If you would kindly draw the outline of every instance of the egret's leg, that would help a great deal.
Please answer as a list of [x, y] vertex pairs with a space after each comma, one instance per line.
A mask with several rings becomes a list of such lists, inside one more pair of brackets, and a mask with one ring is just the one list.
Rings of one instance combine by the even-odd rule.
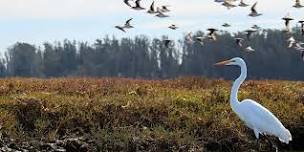
[[278, 148], [276, 144], [275, 144], [266, 136], [265, 135], [266, 140], [272, 145], [272, 148], [275, 148], [276, 152], [278, 152]]
[[261, 151], [260, 142], [259, 138], [256, 139], [256, 145], [257, 143], [256, 147], [257, 145], [257, 151], [260, 152]]
[[259, 132], [255, 129], [254, 128], [254, 133], [257, 140], [256, 139], [258, 150], [259, 151], [260, 151], [260, 147], [259, 136]]

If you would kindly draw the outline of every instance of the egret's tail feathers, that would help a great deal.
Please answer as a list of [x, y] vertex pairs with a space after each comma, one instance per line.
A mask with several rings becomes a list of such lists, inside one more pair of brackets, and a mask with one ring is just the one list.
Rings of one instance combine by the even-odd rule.
[[292, 136], [289, 130], [287, 129], [285, 129], [284, 133], [283, 131], [280, 137], [279, 138], [280, 141], [284, 143], [289, 144], [289, 141], [292, 141]]

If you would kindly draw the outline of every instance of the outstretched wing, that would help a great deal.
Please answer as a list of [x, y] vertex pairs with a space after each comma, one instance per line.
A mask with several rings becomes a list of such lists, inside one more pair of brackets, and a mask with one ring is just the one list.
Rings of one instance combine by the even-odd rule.
[[251, 8], [252, 13], [257, 13], [256, 8], [257, 2], [255, 3], [254, 4]]
[[130, 21], [134, 18], [131, 18], [127, 20], [125, 24], [126, 25], [130, 25]]
[[124, 3], [130, 7], [132, 7], [129, 2], [129, 0], [124, 0]]
[[154, 3], [156, 2], [153, 1], [150, 7], [150, 10], [153, 11], [154, 11]]
[[135, 2], [137, 7], [140, 7], [141, 6], [140, 3], [141, 0], [136, 0]]
[[126, 32], [124, 28], [119, 26], [115, 26], [116, 29], [117, 27], [117, 29], [122, 31], [125, 32]]
[[214, 34], [216, 30], [217, 29], [210, 28], [206, 30], [210, 31], [209, 32], [208, 36], [209, 35], [210, 36]]

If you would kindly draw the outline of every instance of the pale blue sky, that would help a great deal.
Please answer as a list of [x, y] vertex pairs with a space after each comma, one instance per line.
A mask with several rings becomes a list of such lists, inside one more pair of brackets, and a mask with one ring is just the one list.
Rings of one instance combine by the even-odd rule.
[[[105, 35], [114, 35], [118, 37], [132, 37], [136, 35], [144, 34], [152, 37], [159, 36], [163, 34], [168, 35], [173, 38], [178, 38], [190, 31], [204, 30], [209, 27], [215, 27], [220, 28], [224, 22], [231, 23], [233, 27], [224, 29], [230, 31], [243, 30], [249, 28], [253, 24], [260, 24], [261, 27], [268, 28], [284, 28], [284, 22], [280, 19], [288, 13], [297, 20], [304, 19], [304, 9], [296, 9], [292, 7], [294, 0], [258, 0], [258, 4], [257, 9], [264, 15], [256, 18], [252, 18], [247, 16], [250, 11], [250, 7], [244, 8], [235, 8], [228, 10], [223, 6], [213, 0], [155, 0], [156, 5], [167, 4], [171, 6], [170, 18], [160, 19], [145, 13], [147, 11], [136, 11], [129, 8], [123, 3], [123, 0], [2, 0], [0, 3], [0, 48], [1, 52], [16, 42], [27, 42], [38, 46], [47, 41], [51, 42], [58, 41], [65, 39], [93, 42], [96, 38], [101, 38]], [[128, 31], [128, 33], [123, 33], [113, 28], [116, 25], [122, 24], [130, 17], [134, 18], [133, 23], [136, 28]], [[180, 27], [180, 29], [173, 31], [166, 28], [173, 23]], [[142, 0], [143, 7], [148, 8], [153, 0]], [[245, 0], [248, 4], [252, 4], [257, 0]], [[293, 21], [293, 26], [297, 23]]]

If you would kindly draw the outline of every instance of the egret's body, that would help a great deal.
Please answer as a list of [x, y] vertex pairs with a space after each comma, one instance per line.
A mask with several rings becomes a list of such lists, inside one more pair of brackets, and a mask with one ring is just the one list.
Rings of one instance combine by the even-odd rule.
[[238, 90], [246, 78], [247, 76], [247, 70], [246, 63], [240, 58], [233, 58], [233, 59], [221, 62], [216, 64], [217, 65], [236, 65], [241, 67], [241, 74], [239, 78], [234, 81], [231, 92], [230, 100], [230, 104], [233, 110], [246, 125], [253, 130], [255, 135], [258, 140], [259, 138], [259, 134], [266, 135], [272, 135], [278, 137], [281, 142], [288, 144], [292, 139], [292, 137], [288, 129], [286, 129], [280, 121], [267, 109], [258, 103], [250, 99], [246, 99], [241, 102], [238, 101]]

